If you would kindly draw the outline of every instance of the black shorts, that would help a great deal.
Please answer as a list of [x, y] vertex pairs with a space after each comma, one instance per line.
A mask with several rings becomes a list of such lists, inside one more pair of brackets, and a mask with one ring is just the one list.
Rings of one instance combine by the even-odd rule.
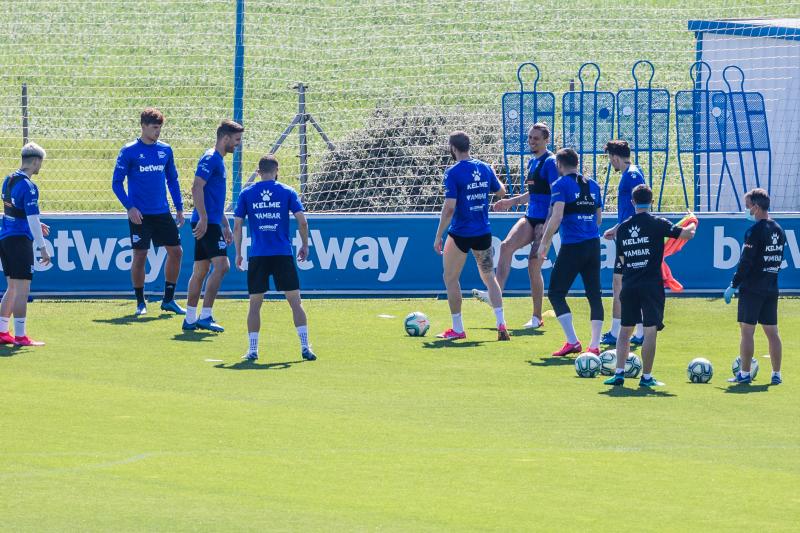
[[170, 212], [162, 214], [148, 215], [142, 215], [142, 224], [135, 224], [128, 219], [131, 239], [131, 245], [133, 249], [142, 250], [146, 250], [150, 248], [151, 241], [155, 247], [164, 246], [175, 246], [180, 245], [180, 238], [177, 225]]
[[269, 290], [269, 278], [273, 277], [276, 290], [283, 292], [299, 290], [299, 279], [293, 256], [287, 255], [279, 256], [258, 256], [248, 258], [247, 282], [249, 294], [263, 294]]
[[777, 325], [778, 296], [777, 292], [772, 294], [748, 291], [742, 288], [739, 293], [737, 322], [753, 325], [760, 324], [767, 326], [772, 326]]
[[467, 253], [471, 250], [481, 251], [486, 250], [492, 247], [492, 234], [488, 233], [483, 235], [471, 237], [463, 237], [448, 233], [449, 237], [452, 238], [455, 244], [463, 253]]
[[540, 218], [530, 217], [526, 215], [525, 217], [527, 221], [531, 226], [531, 227], [535, 229], [539, 225], [543, 225], [546, 223], [546, 219]]
[[21, 235], [10, 236], [0, 240], [0, 258], [5, 276], [11, 279], [28, 280], [32, 280], [34, 269], [34, 258], [33, 243], [27, 236]]
[[[208, 224], [206, 232], [201, 239], [195, 239], [194, 260], [197, 261], [211, 260], [213, 258], [223, 256], [227, 256], [227, 244], [224, 238], [221, 224]], [[196, 228], [196, 223], [191, 224], [192, 229]]]
[[633, 286], [623, 286], [620, 293], [621, 315], [621, 325], [625, 327], [633, 327], [640, 322], [646, 327], [657, 327], [660, 332], [664, 327], [663, 323], [665, 303], [665, 293], [663, 284], [659, 283]]

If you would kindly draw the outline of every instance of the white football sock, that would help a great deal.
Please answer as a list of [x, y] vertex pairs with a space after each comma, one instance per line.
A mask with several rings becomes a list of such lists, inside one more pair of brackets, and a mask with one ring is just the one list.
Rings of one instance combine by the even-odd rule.
[[4, 317], [0, 317], [0, 333], [8, 333], [9, 330], [10, 318]]
[[24, 337], [26, 334], [26, 317], [20, 318], [14, 318], [14, 332], [15, 336], [20, 337]]
[[590, 348], [599, 348], [600, 339], [602, 334], [603, 322], [602, 320], [591, 320], [591, 339]]
[[750, 372], [740, 371], [741, 376], [744, 378], [748, 377], [750, 376]]
[[186, 310], [186, 314], [185, 319], [188, 324], [196, 323], [197, 319], [197, 307], [188, 307], [187, 305]]
[[464, 333], [464, 328], [462, 318], [462, 314], [460, 313], [450, 315], [452, 318], [452, 328], [455, 332], [460, 333]]
[[258, 354], [259, 332], [248, 332], [249, 342], [249, 353]]
[[498, 307], [493, 309], [496, 319], [496, 324], [498, 327], [501, 325], [505, 324], [503, 307]]
[[297, 333], [301, 343], [302, 348], [309, 348], [308, 337], [308, 329], [306, 324], [302, 326], [296, 326]]
[[648, 380], [653, 376], [650, 374], [643, 374], [642, 377], [644, 380]]
[[621, 319], [617, 318], [612, 318], [612, 323], [610, 331], [611, 333], [614, 337], [618, 337], [620, 332], [621, 324]]
[[574, 344], [578, 342], [578, 339], [573, 326], [571, 313], [566, 313], [562, 315], [557, 317], [565, 334], [567, 342], [571, 344]]
[[642, 323], [637, 323], [636, 326], [635, 332], [635, 336], [639, 338], [643, 338], [644, 334], [644, 327]]
[[200, 319], [204, 319], [208, 318], [212, 316], [212, 308], [210, 307], [202, 307], [201, 313], [200, 315]]
[[781, 372], [779, 371], [775, 372], [774, 370], [772, 373], [772, 377], [776, 377], [781, 378]]

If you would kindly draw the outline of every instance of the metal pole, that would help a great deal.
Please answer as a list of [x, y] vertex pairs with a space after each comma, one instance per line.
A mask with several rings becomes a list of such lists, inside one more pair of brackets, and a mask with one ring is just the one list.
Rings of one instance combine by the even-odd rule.
[[305, 92], [306, 86], [302, 82], [297, 84], [298, 96], [298, 115], [300, 119], [298, 131], [299, 135], [300, 181], [301, 195], [305, 194], [307, 180], [308, 170], [307, 137], [307, 124], [308, 118], [306, 114]]
[[29, 120], [28, 97], [28, 88], [26, 83], [23, 83], [22, 86], [21, 105], [22, 115], [22, 125], [23, 145], [29, 143]]
[[[239, 124], [243, 124], [243, 103], [244, 81], [244, 51], [245, 47], [244, 43], [245, 33], [245, 0], [236, 0], [236, 13], [234, 73], [234, 89], [233, 112], [233, 120]], [[234, 206], [241, 190], [242, 178], [242, 148], [241, 145], [235, 149], [233, 156], [232, 171], [232, 201]]]

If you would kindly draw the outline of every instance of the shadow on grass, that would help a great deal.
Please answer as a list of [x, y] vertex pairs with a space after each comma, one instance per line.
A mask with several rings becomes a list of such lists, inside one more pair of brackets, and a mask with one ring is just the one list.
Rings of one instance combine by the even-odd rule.
[[106, 319], [94, 319], [93, 322], [98, 323], [116, 325], [127, 325], [135, 323], [144, 323], [159, 320], [173, 315], [166, 313], [162, 313], [159, 315], [147, 315], [139, 317], [132, 315]]
[[450, 348], [464, 348], [477, 347], [483, 345], [486, 341], [453, 340], [443, 339], [436, 340], [423, 342], [423, 348], [431, 349]]
[[716, 387], [722, 390], [728, 394], [744, 394], [766, 392], [769, 390], [770, 385], [768, 384], [759, 385], [745, 384], [733, 384], [732, 386], [726, 387]]
[[191, 330], [187, 331], [183, 330], [181, 332], [173, 336], [173, 340], [187, 342], [202, 342], [210, 338], [216, 337], [218, 335], [216, 333], [208, 331], [195, 330]]
[[570, 365], [570, 366], [574, 365], [574, 358], [570, 357], [543, 357], [538, 361], [528, 360], [528, 364], [535, 367], [565, 366]]
[[524, 328], [519, 328], [517, 329], [513, 329], [509, 330], [512, 337], [519, 336], [517, 337], [532, 336], [540, 336], [546, 334], [542, 329]]
[[287, 369], [297, 364], [305, 363], [306, 361], [301, 359], [296, 361], [278, 362], [259, 364], [255, 361], [242, 361], [229, 365], [222, 364], [214, 365], [214, 368], [232, 370], [280, 370]]
[[676, 397], [676, 395], [667, 391], [645, 387], [628, 388], [621, 386], [609, 386], [609, 388], [598, 393], [599, 394], [611, 397]]
[[11, 357], [25, 352], [21, 351], [19, 346], [13, 345], [0, 345], [0, 357]]

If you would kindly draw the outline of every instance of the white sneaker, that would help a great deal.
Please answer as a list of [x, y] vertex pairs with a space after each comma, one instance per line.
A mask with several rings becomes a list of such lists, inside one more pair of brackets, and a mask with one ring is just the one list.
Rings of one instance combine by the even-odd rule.
[[483, 291], [476, 289], [472, 289], [472, 296], [476, 299], [488, 305], [492, 305], [489, 299], [488, 291]]
[[537, 317], [533, 316], [528, 322], [523, 325], [523, 328], [528, 329], [536, 329], [542, 326], [543, 325], [543, 321], [542, 321]]

